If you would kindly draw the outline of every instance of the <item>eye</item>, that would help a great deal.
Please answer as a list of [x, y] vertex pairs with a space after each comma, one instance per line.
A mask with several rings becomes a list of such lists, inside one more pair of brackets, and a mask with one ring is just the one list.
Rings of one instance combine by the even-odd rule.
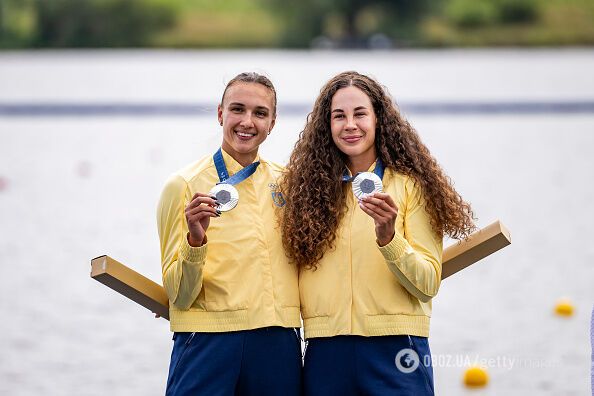
[[344, 117], [344, 114], [340, 113], [335, 113], [333, 116], [334, 119], [339, 119]]
[[243, 108], [241, 107], [231, 107], [230, 110], [231, 111], [235, 113], [238, 113], [243, 111]]
[[363, 117], [367, 115], [367, 113], [363, 112], [357, 112], [359, 113], [355, 113], [355, 117]]
[[255, 113], [257, 117], [263, 118], [267, 116], [267, 112], [263, 111], [256, 111], [256, 113]]

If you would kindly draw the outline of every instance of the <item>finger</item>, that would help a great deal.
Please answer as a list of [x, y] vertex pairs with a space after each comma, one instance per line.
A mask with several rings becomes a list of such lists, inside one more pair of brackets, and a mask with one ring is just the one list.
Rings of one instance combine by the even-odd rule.
[[398, 208], [396, 204], [390, 195], [386, 193], [377, 193], [376, 197], [377, 197], [384, 200], [390, 207], [395, 209], [398, 210]]
[[391, 212], [395, 209], [397, 212], [397, 208], [392, 198], [388, 194], [382, 193], [374, 193], [374, 194], [367, 196], [362, 199], [364, 202], [371, 203], [381, 208], [386, 211]]
[[212, 206], [216, 206], [217, 203], [216, 200], [209, 196], [195, 196], [185, 209], [190, 209], [198, 206], [203, 204]]
[[215, 204], [216, 200], [216, 197], [214, 196], [206, 196], [202, 195], [198, 196], [195, 195], [190, 203], [190, 204], [194, 203], [195, 204], [199, 204], [203, 203], [210, 204]]
[[207, 217], [210, 217], [215, 218], [220, 217], [220, 214], [208, 212], [201, 212], [199, 213], [194, 215], [190, 217], [188, 217], [187, 221], [189, 225], [198, 223], [203, 219]]
[[215, 207], [203, 205], [201, 205], [191, 209], [187, 209], [186, 212], [186, 216], [193, 216], [201, 212], [208, 212], [215, 213], [220, 212]]
[[378, 222], [384, 220], [382, 219], [384, 218], [374, 211], [370, 209], [362, 202], [361, 203], [360, 201], [359, 206], [362, 210], [376, 221]]
[[193, 200], [198, 197], [210, 197], [214, 199], [215, 197], [212, 195], [199, 192], [198, 192], [194, 194], [191, 200]]
[[386, 217], [379, 214], [362, 203], [360, 203], [360, 206], [362, 210], [372, 218], [376, 226], [383, 226], [387, 225], [394, 220], [391, 219], [393, 218]]
[[383, 210], [385, 209], [381, 207], [372, 203], [361, 201], [361, 205], [372, 211], [382, 218], [389, 219], [393, 217], [395, 217], [392, 211], [391, 212], [389, 207], [388, 206], [388, 210]]
[[395, 218], [398, 214], [398, 210], [393, 201], [387, 194], [383, 194], [383, 199], [371, 197], [367, 198], [367, 197], [362, 200], [366, 204], [374, 206], [382, 210], [388, 215]]

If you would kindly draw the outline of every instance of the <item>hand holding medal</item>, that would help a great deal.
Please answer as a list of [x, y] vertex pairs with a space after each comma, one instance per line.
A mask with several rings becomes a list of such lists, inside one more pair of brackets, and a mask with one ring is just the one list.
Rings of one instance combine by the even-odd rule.
[[236, 207], [239, 201], [239, 194], [234, 185], [239, 183], [251, 176], [259, 165], [259, 162], [255, 162], [244, 168], [230, 178], [223, 158], [222, 151], [220, 148], [213, 157], [214, 161], [220, 181], [210, 190], [208, 194], [196, 193], [187, 207], [185, 212], [189, 231], [187, 238], [190, 245], [195, 247], [203, 245], [206, 241], [206, 231], [209, 225], [211, 217], [219, 217], [222, 212], [229, 211]]
[[185, 210], [186, 219], [188, 226], [188, 232], [187, 239], [189, 244], [194, 247], [202, 246], [206, 241], [206, 230], [208, 229], [211, 217], [219, 217], [221, 212], [216, 209], [217, 202], [212, 196], [201, 193], [195, 193]]
[[226, 183], [221, 183], [216, 185], [209, 192], [209, 194], [215, 197], [217, 202], [216, 208], [221, 212], [229, 211], [235, 207], [239, 201], [239, 194], [234, 186]]
[[365, 172], [357, 173], [354, 177], [350, 177], [347, 172], [343, 177], [343, 182], [352, 182], [352, 187], [353, 193], [358, 200], [360, 208], [366, 213], [373, 218], [375, 225], [375, 230], [378, 243], [380, 246], [384, 246], [392, 240], [395, 232], [395, 222], [398, 212], [398, 208], [390, 196], [383, 192], [383, 186], [382, 181], [384, 173], [384, 169], [383, 162], [378, 158], [373, 172]]
[[395, 223], [398, 213], [398, 209], [395, 203], [389, 194], [377, 192], [366, 196], [359, 200], [359, 207], [366, 213], [373, 218], [375, 225], [375, 229], [377, 241], [380, 246], [385, 246], [391, 241], [394, 236], [395, 230]]

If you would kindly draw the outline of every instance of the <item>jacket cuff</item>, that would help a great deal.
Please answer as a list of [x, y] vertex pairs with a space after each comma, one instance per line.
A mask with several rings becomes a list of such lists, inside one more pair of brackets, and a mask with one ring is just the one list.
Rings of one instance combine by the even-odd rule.
[[187, 238], [183, 238], [180, 248], [179, 256], [185, 261], [192, 262], [202, 262], [206, 259], [207, 243], [199, 247], [193, 247], [188, 244]]
[[395, 232], [393, 239], [386, 245], [382, 247], [378, 245], [378, 248], [386, 260], [390, 261], [394, 261], [398, 259], [404, 255], [408, 249], [409, 245], [405, 238], [401, 236], [398, 232]]

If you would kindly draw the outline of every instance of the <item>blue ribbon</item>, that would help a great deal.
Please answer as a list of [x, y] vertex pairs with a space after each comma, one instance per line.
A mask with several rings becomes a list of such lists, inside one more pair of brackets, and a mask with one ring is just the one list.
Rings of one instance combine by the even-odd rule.
[[[384, 172], [385, 167], [384, 167], [383, 163], [379, 157], [378, 157], [376, 161], [376, 164], [373, 171], [380, 179], [381, 180], [383, 180]], [[351, 182], [362, 172], [359, 172], [353, 176], [349, 176], [348, 170], [345, 170], [345, 171], [342, 177], [342, 181], [345, 182]]]
[[232, 185], [238, 184], [251, 176], [256, 170], [260, 163], [259, 161], [253, 163], [242, 169], [231, 177], [230, 178], [225, 164], [221, 148], [213, 155], [214, 162], [220, 181], [218, 184], [224, 183]]

